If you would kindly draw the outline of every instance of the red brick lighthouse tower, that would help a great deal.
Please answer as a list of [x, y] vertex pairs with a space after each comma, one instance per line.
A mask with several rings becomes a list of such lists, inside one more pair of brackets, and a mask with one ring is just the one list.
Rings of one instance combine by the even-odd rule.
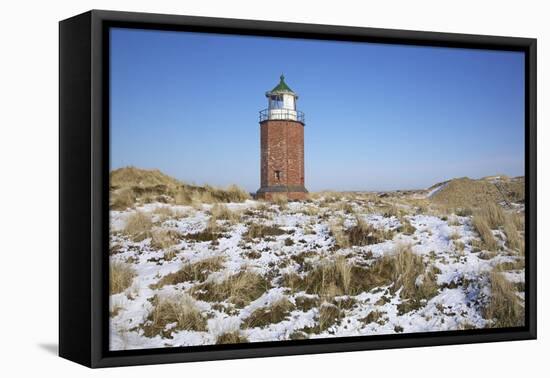
[[278, 195], [283, 195], [290, 199], [305, 199], [308, 193], [304, 184], [304, 113], [296, 109], [297, 94], [292, 91], [284, 81], [285, 76], [281, 75], [279, 84], [266, 94], [268, 101], [268, 108], [260, 112], [261, 144], [261, 185], [256, 197], [269, 200]]

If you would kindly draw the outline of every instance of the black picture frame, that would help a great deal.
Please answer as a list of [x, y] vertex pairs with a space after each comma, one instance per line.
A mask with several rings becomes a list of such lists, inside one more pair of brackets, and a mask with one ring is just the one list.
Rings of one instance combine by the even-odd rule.
[[[304, 354], [519, 340], [535, 339], [537, 334], [536, 267], [536, 39], [336, 26], [153, 14], [93, 10], [60, 22], [59, 28], [59, 147], [59, 204], [59, 356], [90, 367], [101, 367]], [[473, 330], [275, 342], [127, 351], [108, 351], [108, 254], [109, 216], [108, 212], [109, 150], [109, 49], [108, 28], [116, 26], [145, 29], [192, 31], [197, 32], [347, 41], [358, 41], [397, 44], [518, 51], [525, 52], [525, 106], [526, 248], [525, 327], [515, 328]]]

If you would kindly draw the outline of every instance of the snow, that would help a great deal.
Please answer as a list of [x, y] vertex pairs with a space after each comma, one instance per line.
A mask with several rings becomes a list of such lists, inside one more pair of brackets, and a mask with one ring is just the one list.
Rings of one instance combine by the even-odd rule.
[[[153, 212], [157, 207], [171, 206], [173, 210], [183, 212], [185, 216], [160, 222], [159, 218], [153, 218], [156, 227], [174, 229], [183, 234], [200, 232], [208, 226], [210, 204], [197, 209], [187, 206], [174, 206], [157, 203], [144, 205], [135, 210], [111, 211], [111, 243], [121, 244], [120, 251], [110, 256], [111, 261], [127, 261], [132, 258], [132, 265], [137, 274], [131, 286], [122, 293], [110, 295], [111, 311], [118, 309], [118, 313], [110, 317], [110, 349], [116, 350], [214, 344], [219, 335], [229, 332], [239, 332], [251, 342], [287, 340], [293, 332], [316, 326], [320, 308], [303, 311], [296, 308], [283, 321], [260, 328], [241, 329], [242, 322], [258, 308], [265, 307], [283, 298], [288, 298], [293, 304], [299, 296], [317, 297], [301, 292], [293, 293], [280, 285], [280, 277], [287, 272], [302, 275], [301, 266], [290, 258], [305, 252], [314, 252], [304, 260], [311, 264], [340, 255], [364, 266], [370, 265], [376, 259], [394, 252], [398, 244], [411, 244], [413, 252], [438, 269], [437, 280], [439, 292], [416, 309], [402, 314], [398, 307], [404, 302], [398, 289], [392, 294], [391, 287], [380, 287], [354, 296], [355, 306], [344, 311], [344, 317], [325, 331], [309, 334], [310, 338], [338, 337], [453, 330], [460, 329], [466, 325], [481, 328], [488, 326], [487, 320], [483, 318], [480, 306], [490, 293], [486, 276], [492, 268], [504, 262], [513, 262], [517, 259], [503, 252], [488, 260], [469, 243], [479, 238], [472, 227], [470, 218], [454, 216], [452, 224], [435, 215], [421, 214], [404, 216], [417, 230], [411, 235], [397, 233], [394, 238], [377, 244], [334, 251], [334, 240], [330, 233], [330, 224], [339, 216], [344, 218], [344, 228], [353, 225], [355, 218], [340, 211], [320, 209], [321, 198], [311, 203], [293, 202], [283, 211], [273, 204], [268, 212], [272, 219], [265, 219], [257, 215], [247, 215], [246, 221], [278, 226], [289, 233], [258, 240], [249, 241], [242, 238], [249, 226], [243, 222], [230, 225], [221, 220], [218, 224], [227, 228], [217, 245], [207, 242], [196, 242], [184, 239], [172, 248], [176, 253], [176, 258], [170, 261], [164, 260], [164, 251], [152, 249], [149, 238], [139, 242], [130, 241], [122, 232], [127, 219], [134, 211]], [[167, 326], [167, 331], [172, 330], [170, 337], [145, 337], [141, 328], [153, 307], [151, 300], [155, 295], [169, 295], [188, 291], [197, 283], [187, 282], [155, 289], [150, 287], [167, 274], [178, 271], [182, 266], [214, 256], [225, 256], [223, 270], [211, 274], [206, 281], [219, 282], [245, 269], [270, 277], [272, 288], [250, 303], [229, 313], [213, 308], [212, 303], [196, 300], [196, 305], [207, 319], [207, 331], [175, 330], [173, 324]], [[364, 221], [379, 229], [396, 230], [401, 226], [401, 219], [369, 212], [360, 215]], [[226, 206], [235, 211], [255, 210], [261, 203], [249, 200], [243, 203], [232, 203]], [[524, 282], [524, 270], [505, 272], [505, 277], [512, 283]], [[367, 323], [365, 319], [373, 310], [381, 314], [380, 321]], [[306, 207], [317, 206], [321, 215], [307, 215]], [[421, 286], [426, 277], [418, 276], [415, 281], [417, 286]], [[260, 257], [249, 258], [246, 252], [256, 251]], [[458, 251], [456, 242], [464, 242], [464, 250]], [[432, 196], [445, 185], [440, 185], [427, 195]], [[284, 245], [287, 238], [293, 241], [292, 245]]]
[[426, 195], [427, 198], [430, 198], [442, 189], [447, 186], [448, 183], [445, 183], [438, 186], [437, 186], [428, 192]]

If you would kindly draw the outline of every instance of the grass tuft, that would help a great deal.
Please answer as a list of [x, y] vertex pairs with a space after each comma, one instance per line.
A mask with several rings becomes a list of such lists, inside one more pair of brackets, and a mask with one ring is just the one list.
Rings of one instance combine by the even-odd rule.
[[231, 332], [227, 332], [222, 334], [218, 336], [216, 340], [216, 344], [230, 344], [247, 343], [249, 342], [247, 338], [239, 332], [238, 331], [235, 331]]
[[491, 297], [489, 302], [484, 309], [484, 317], [492, 321], [491, 326], [493, 328], [516, 327], [523, 326], [525, 322], [525, 312], [520, 300], [516, 294], [516, 290], [513, 284], [509, 282], [501, 272], [495, 269], [490, 274]]
[[222, 269], [225, 258], [220, 256], [214, 256], [216, 257], [207, 258], [190, 264], [186, 264], [179, 270], [173, 273], [171, 273], [161, 278], [158, 283], [151, 286], [153, 289], [157, 289], [167, 285], [173, 285], [184, 282], [205, 281], [211, 273]]
[[156, 229], [152, 231], [151, 242], [151, 247], [155, 249], [160, 250], [166, 249], [175, 245], [179, 243], [182, 237], [178, 231], [167, 229]]
[[284, 298], [273, 303], [269, 306], [260, 308], [256, 310], [247, 318], [243, 321], [241, 328], [248, 328], [263, 327], [280, 322], [288, 318], [291, 312], [295, 307], [288, 299]]
[[137, 211], [128, 216], [124, 229], [124, 233], [134, 241], [138, 242], [143, 240], [151, 236], [151, 230], [153, 225], [150, 214], [139, 211]]
[[129, 265], [125, 263], [119, 262], [111, 262], [109, 267], [110, 275], [110, 294], [116, 294], [122, 292], [130, 287], [136, 274], [135, 270]]
[[267, 236], [277, 236], [285, 234], [287, 232], [276, 226], [269, 226], [261, 224], [254, 223], [249, 225], [247, 232], [244, 234], [244, 238], [249, 240], [259, 238], [263, 238]]
[[269, 281], [260, 275], [249, 271], [242, 271], [229, 277], [223, 281], [218, 283], [210, 282], [206, 282], [202, 284], [196, 285], [191, 289], [191, 293], [195, 298], [209, 302], [216, 302], [227, 301], [232, 303], [239, 307], [244, 307], [270, 289]]
[[495, 238], [487, 221], [486, 217], [479, 215], [474, 215], [472, 219], [472, 223], [476, 231], [477, 231], [481, 238], [483, 245], [486, 249], [490, 251], [494, 251], [498, 248], [498, 244]]
[[[172, 332], [181, 330], [198, 331], [206, 331], [207, 327], [206, 322], [206, 318], [202, 316], [194, 301], [187, 295], [183, 294], [166, 297], [155, 296], [153, 300], [153, 308], [148, 317], [147, 322], [142, 327], [145, 337], [153, 337], [160, 334], [164, 337], [170, 337]], [[172, 326], [167, 329], [168, 324]]]

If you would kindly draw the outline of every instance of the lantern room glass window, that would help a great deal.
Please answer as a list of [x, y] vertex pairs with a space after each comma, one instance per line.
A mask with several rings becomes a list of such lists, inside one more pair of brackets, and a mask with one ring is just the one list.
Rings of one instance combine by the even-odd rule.
[[281, 95], [274, 95], [270, 97], [270, 109], [281, 109], [284, 107], [283, 96]]

